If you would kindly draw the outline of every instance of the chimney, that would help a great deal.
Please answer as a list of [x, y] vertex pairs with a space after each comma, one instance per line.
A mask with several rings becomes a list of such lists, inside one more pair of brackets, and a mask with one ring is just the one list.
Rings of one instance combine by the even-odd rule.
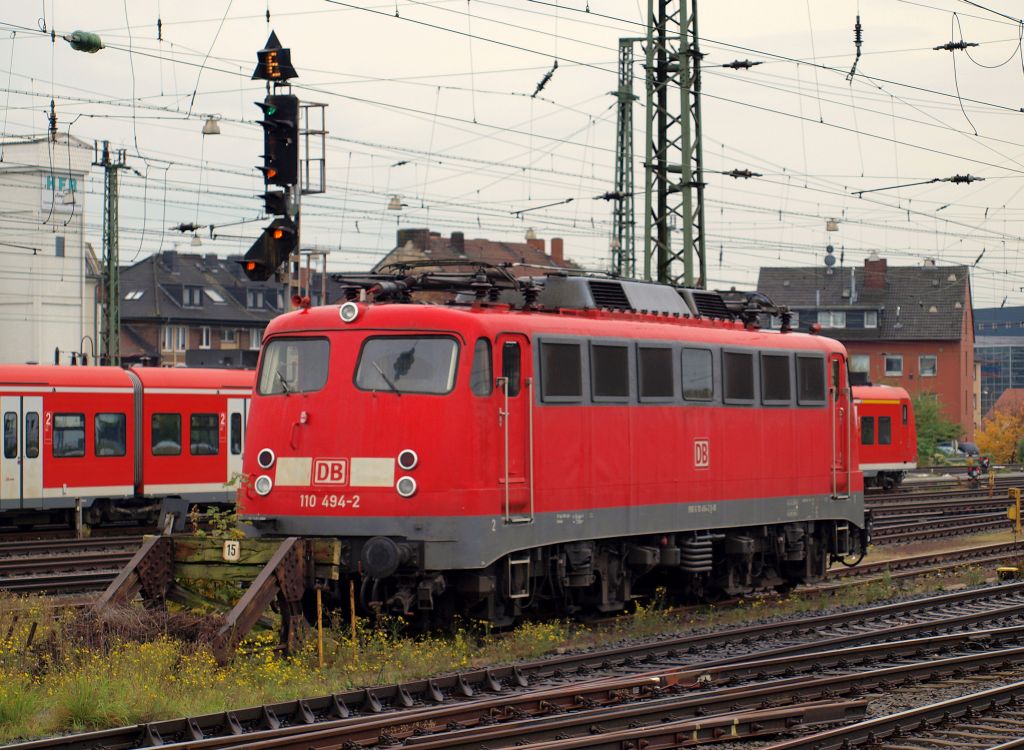
[[453, 231], [451, 235], [450, 244], [451, 249], [458, 255], [464, 257], [465, 255], [465, 240], [463, 232]]
[[864, 289], [880, 289], [884, 290], [886, 287], [886, 279], [887, 263], [885, 259], [878, 257], [876, 253], [872, 252], [871, 256], [864, 260]]
[[529, 237], [526, 239], [526, 243], [532, 248], [538, 250], [542, 253], [546, 252], [545, 244], [545, 240], [543, 238]]
[[560, 265], [564, 263], [564, 243], [562, 238], [552, 238], [550, 244], [550, 257], [555, 264]]
[[411, 242], [414, 247], [421, 250], [427, 250], [430, 246], [430, 232], [428, 228], [413, 228], [409, 229], [398, 229], [396, 237], [396, 247], [404, 247], [407, 243]]
[[170, 271], [176, 271], [177, 269], [178, 254], [176, 250], [165, 250], [160, 253], [160, 258], [164, 266]]

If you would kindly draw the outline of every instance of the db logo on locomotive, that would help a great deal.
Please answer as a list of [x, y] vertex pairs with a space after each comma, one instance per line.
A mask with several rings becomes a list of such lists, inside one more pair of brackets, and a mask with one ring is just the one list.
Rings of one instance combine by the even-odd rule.
[[316, 459], [313, 464], [313, 484], [322, 485], [328, 484], [333, 485], [343, 485], [347, 483], [347, 468], [348, 464], [347, 459]]
[[710, 440], [706, 438], [698, 438], [694, 440], [694, 467], [700, 469], [709, 468], [710, 464]]

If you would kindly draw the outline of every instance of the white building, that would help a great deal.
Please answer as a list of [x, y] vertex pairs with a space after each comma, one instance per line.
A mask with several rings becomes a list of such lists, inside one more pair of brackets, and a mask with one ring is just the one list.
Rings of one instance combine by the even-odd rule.
[[61, 363], [69, 362], [70, 352], [94, 352], [97, 335], [95, 324], [98, 263], [84, 236], [85, 181], [93, 158], [93, 144], [59, 133], [52, 141], [48, 136], [0, 141], [0, 363], [53, 363], [55, 349], [61, 349]]

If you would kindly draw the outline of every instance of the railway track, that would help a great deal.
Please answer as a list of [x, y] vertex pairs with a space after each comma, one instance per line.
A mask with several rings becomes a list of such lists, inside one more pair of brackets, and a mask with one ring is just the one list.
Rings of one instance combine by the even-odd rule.
[[79, 539], [0, 541], [0, 591], [20, 594], [33, 593], [60, 594], [100, 590], [106, 587], [116, 576], [119, 570], [131, 559], [142, 540], [139, 536]]
[[[884, 663], [886, 669], [909, 668], [919, 681], [928, 669], [938, 674], [1018, 660], [1024, 665], [1024, 634], [1019, 623], [1024, 611], [1024, 583], [1013, 583], [864, 609], [683, 636], [447, 676], [235, 711], [62, 737], [16, 746], [22, 748], [125, 748], [179, 742], [179, 747], [344, 747], [346, 742], [388, 741], [398, 728], [432, 730], [454, 723], [469, 727], [466, 711], [478, 710], [481, 695], [495, 701], [475, 721], [482, 723], [529, 717], [531, 710], [547, 714], [609, 705], [601, 690], [610, 690], [619, 702], [687, 697], [691, 717], [707, 727], [709, 706], [744, 705], [751, 710], [774, 698], [785, 702], [783, 687], [801, 687], [801, 699], [824, 701], [817, 713], [792, 713], [780, 721], [795, 726], [857, 714], [861, 708], [835, 699], [840, 680], [850, 680], [848, 674], [796, 678], [801, 668], [813, 676], [828, 664]], [[950, 653], [955, 644], [967, 651], [1017, 649], [1000, 655], [968, 653], [959, 662], [927, 667], [914, 654]], [[429, 746], [430, 731], [422, 737], [409, 738], [407, 745], [421, 747], [454, 747], [452, 735]], [[757, 676], [754, 686], [733, 689], [727, 686], [757, 671], [772, 678], [770, 686]], [[768, 714], [743, 718], [751, 728], [767, 726]], [[709, 689], [731, 690], [717, 704], [709, 703]], [[670, 710], [679, 722], [686, 720], [685, 706], [674, 702]], [[884, 654], [870, 659], [865, 647], [881, 643]], [[695, 725], [680, 724], [671, 728], [684, 733], [695, 731]], [[720, 731], [739, 720], [736, 715], [717, 725]], [[666, 730], [665, 722], [658, 718], [650, 731]], [[859, 677], [861, 687], [881, 678]], [[499, 748], [494, 737], [481, 744]], [[600, 718], [592, 714], [587, 720], [591, 726]], [[527, 728], [519, 723], [513, 731], [521, 733]], [[358, 734], [337, 735], [340, 728]]]

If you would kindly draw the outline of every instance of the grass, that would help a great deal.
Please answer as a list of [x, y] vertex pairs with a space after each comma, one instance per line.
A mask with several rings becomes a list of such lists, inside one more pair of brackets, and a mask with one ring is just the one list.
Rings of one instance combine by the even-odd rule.
[[[374, 629], [361, 620], [353, 640], [347, 623], [333, 622], [325, 629], [325, 666], [319, 667], [315, 638], [297, 655], [282, 658], [273, 648], [274, 636], [264, 632], [247, 641], [230, 664], [219, 666], [208, 651], [191, 639], [177, 639], [160, 632], [144, 640], [112, 638], [84, 644], [64, 635], [73, 631], [74, 614], [66, 612], [56, 617], [46, 600], [0, 598], [0, 742], [192, 715], [426, 677], [450, 671], [538, 657], [545, 654], [659, 634], [724, 628], [844, 606], [864, 606], [901, 595], [922, 594], [982, 583], [992, 572], [975, 566], [928, 578], [896, 581], [886, 576], [829, 593], [798, 592], [787, 597], [756, 595], [732, 605], [677, 609], [665, 607], [661, 595], [637, 604], [632, 616], [593, 626], [558, 621], [523, 624], [511, 632], [494, 635], [468, 625], [445, 637], [409, 637], [394, 621]], [[24, 646], [33, 620], [39, 624], [30, 650]]]

